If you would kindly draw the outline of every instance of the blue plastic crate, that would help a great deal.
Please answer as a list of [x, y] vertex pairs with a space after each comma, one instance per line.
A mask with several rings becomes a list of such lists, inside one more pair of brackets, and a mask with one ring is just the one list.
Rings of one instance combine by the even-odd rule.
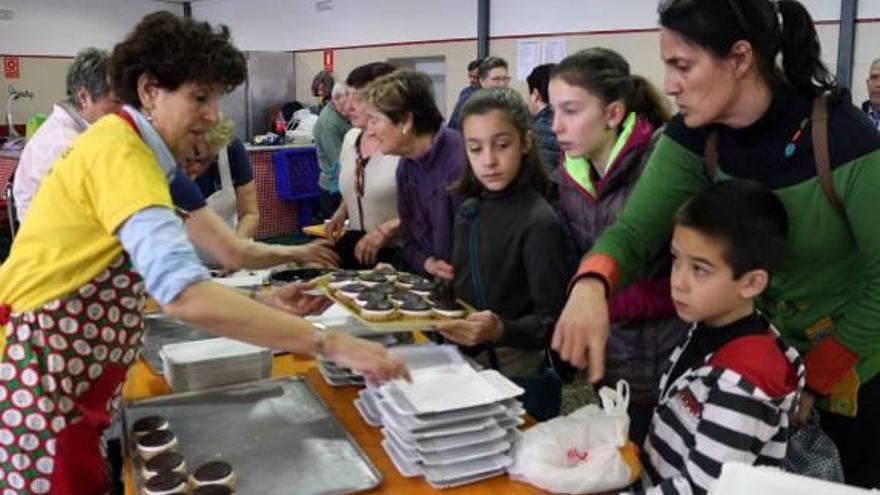
[[315, 147], [310, 146], [276, 151], [272, 156], [272, 161], [275, 175], [276, 187], [279, 198], [285, 201], [296, 201], [319, 198], [319, 186], [318, 182], [320, 171]]
[[318, 210], [319, 200], [310, 198], [308, 199], [301, 199], [296, 201], [297, 213], [297, 225], [301, 228], [311, 225], [315, 223], [315, 217]]

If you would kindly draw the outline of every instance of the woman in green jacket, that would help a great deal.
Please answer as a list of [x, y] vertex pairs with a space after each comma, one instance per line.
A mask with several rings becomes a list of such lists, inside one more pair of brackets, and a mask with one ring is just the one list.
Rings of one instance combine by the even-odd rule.
[[805, 354], [808, 391], [802, 395], [796, 419], [803, 423], [815, 402], [821, 406], [822, 425], [839, 446], [848, 484], [880, 487], [880, 378], [880, 230], [874, 216], [880, 209], [880, 137], [843, 91], [836, 90], [832, 77], [820, 60], [820, 48], [813, 21], [804, 7], [795, 0], [669, 0], [660, 7], [661, 55], [666, 66], [665, 91], [675, 99], [681, 113], [669, 123], [626, 207], [616, 223], [603, 234], [582, 261], [565, 308], [554, 332], [553, 346], [565, 359], [582, 368], [589, 366], [592, 381], [602, 377], [609, 324], [606, 297], [628, 283], [650, 259], [666, 247], [674, 212], [685, 200], [714, 181], [732, 178], [757, 180], [775, 191], [789, 214], [788, 257], [760, 304], [788, 342]]

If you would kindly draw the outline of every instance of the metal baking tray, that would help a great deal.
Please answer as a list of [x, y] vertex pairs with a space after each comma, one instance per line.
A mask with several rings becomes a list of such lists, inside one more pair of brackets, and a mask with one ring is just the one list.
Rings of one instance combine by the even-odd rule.
[[143, 416], [160, 415], [167, 419], [180, 444], [179, 450], [191, 471], [207, 461], [222, 459], [230, 463], [237, 474], [237, 493], [268, 495], [320, 495], [357, 493], [375, 488], [383, 481], [380, 473], [306, 381], [299, 377], [284, 377], [203, 391], [170, 395], [133, 402], [126, 405], [123, 416], [126, 444], [133, 469], [133, 478], [140, 494], [144, 481], [140, 472], [141, 464], [129, 432], [132, 424]]

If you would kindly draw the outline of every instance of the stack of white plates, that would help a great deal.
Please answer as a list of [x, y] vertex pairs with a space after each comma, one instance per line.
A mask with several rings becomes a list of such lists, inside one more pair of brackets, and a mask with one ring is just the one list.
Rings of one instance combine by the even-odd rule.
[[466, 484], [503, 474], [512, 461], [510, 454], [525, 412], [520, 402], [514, 399], [524, 391], [495, 370], [476, 371], [450, 346], [424, 346], [403, 351], [405, 361], [435, 362], [427, 366], [410, 366], [413, 382], [394, 381], [379, 388], [369, 388], [362, 391], [355, 405], [368, 424], [382, 428], [385, 438], [382, 445], [398, 470], [405, 476], [423, 476], [434, 488], [447, 488]]
[[272, 352], [268, 349], [225, 338], [217, 338], [197, 341], [165, 345], [160, 352], [165, 378], [176, 393], [269, 378], [271, 374]]

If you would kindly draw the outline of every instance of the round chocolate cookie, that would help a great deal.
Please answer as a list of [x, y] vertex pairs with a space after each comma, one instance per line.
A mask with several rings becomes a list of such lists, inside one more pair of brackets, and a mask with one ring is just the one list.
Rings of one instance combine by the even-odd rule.
[[358, 277], [359, 273], [357, 270], [340, 269], [333, 272], [331, 276], [342, 278], [347, 278], [352, 279]]
[[411, 286], [428, 280], [420, 276], [414, 274], [406, 273], [401, 273], [398, 277], [398, 282], [402, 285]]
[[234, 492], [230, 488], [224, 485], [205, 485], [198, 487], [192, 491], [192, 495], [230, 495]]
[[153, 431], [160, 430], [164, 430], [168, 428], [169, 424], [165, 417], [157, 415], [146, 416], [136, 421], [132, 427], [132, 432], [136, 435], [144, 435]]
[[375, 283], [375, 284], [387, 282], [387, 276], [381, 273], [371, 272], [367, 272], [360, 275], [359, 278], [361, 281], [369, 283]]
[[427, 297], [429, 301], [436, 304], [437, 303], [445, 302], [448, 303], [454, 303], [455, 301], [454, 294], [446, 291], [432, 291]]
[[386, 295], [390, 295], [394, 293], [398, 290], [393, 284], [389, 283], [381, 283], [371, 288], [372, 291]]
[[431, 305], [427, 302], [420, 298], [418, 299], [412, 299], [404, 302], [401, 307], [402, 310], [413, 311], [427, 311], [431, 309]]
[[175, 436], [171, 430], [156, 430], [141, 437], [138, 441], [138, 445], [142, 447], [154, 448], [163, 446], [173, 442], [175, 440]]
[[185, 464], [183, 456], [177, 453], [171, 452], [167, 452], [158, 455], [147, 461], [144, 465], [144, 474], [148, 476], [154, 476], [164, 472], [179, 472], [185, 469]]
[[163, 472], [147, 480], [144, 486], [144, 493], [148, 495], [159, 494], [175, 495], [180, 494], [185, 494], [187, 490], [188, 481], [186, 476], [180, 473], [172, 472]]
[[435, 282], [426, 280], [421, 282], [414, 284], [412, 288], [413, 291], [419, 293], [428, 293], [438, 290], [439, 284]]
[[365, 310], [372, 311], [385, 311], [394, 309], [395, 305], [386, 299], [379, 300], [369, 301], [364, 308]]
[[368, 289], [366, 285], [359, 283], [353, 283], [342, 286], [338, 289], [344, 293], [360, 293]]
[[192, 475], [194, 481], [199, 485], [208, 484], [227, 484], [232, 477], [233, 473], [232, 466], [228, 463], [224, 461], [211, 461], [201, 466], [194, 471]]
[[385, 275], [395, 275], [397, 274], [397, 270], [393, 267], [392, 266], [384, 265], [385, 266], [378, 267], [374, 269], [374, 272], [379, 273]]
[[360, 293], [357, 297], [358, 301], [369, 303], [375, 301], [383, 301], [387, 299], [387, 295], [372, 290], [368, 290]]

